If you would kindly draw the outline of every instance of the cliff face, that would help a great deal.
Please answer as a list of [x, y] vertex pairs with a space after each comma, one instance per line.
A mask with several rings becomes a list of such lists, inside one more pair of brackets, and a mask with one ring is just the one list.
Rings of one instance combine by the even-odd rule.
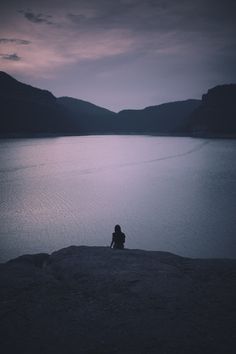
[[169, 253], [132, 250], [123, 251], [100, 247], [71, 247], [55, 252], [51, 255], [43, 254], [19, 257], [0, 266], [1, 295], [1, 347], [4, 353], [83, 353], [125, 353], [153, 354], [180, 353], [220, 353], [235, 354], [235, 320], [236, 260], [197, 260], [179, 257]]
[[194, 111], [189, 122], [189, 130], [195, 133], [207, 133], [221, 135], [234, 135], [235, 137], [236, 131], [236, 84], [232, 84], [228, 85], [224, 85], [218, 86], [209, 90], [206, 94], [202, 96], [202, 102], [200, 106]]

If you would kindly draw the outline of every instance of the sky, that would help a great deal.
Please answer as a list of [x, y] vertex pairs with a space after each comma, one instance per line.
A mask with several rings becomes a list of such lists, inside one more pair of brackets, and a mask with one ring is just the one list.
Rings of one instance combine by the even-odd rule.
[[194, 98], [198, 98], [210, 88], [220, 84], [236, 82], [236, 0], [78, 0], [2, 0], [0, 4], [0, 70], [5, 71], [19, 80], [37, 87], [48, 89], [56, 96], [69, 96], [82, 99], [116, 111], [128, 108], [141, 108], [166, 102]]

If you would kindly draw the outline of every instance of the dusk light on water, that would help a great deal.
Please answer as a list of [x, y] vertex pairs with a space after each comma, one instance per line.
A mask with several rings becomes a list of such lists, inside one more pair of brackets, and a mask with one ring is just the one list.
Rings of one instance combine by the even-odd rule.
[[0, 5], [0, 319], [0, 349], [5, 354], [236, 354], [235, 328], [236, 262], [236, 0], [1, 0]]
[[48, 252], [73, 244], [108, 246], [113, 223], [121, 223], [127, 231], [127, 247], [154, 250], [164, 250], [190, 257], [236, 257], [234, 212], [235, 208], [235, 192], [234, 183], [236, 174], [235, 141], [182, 138], [137, 136], [89, 136], [85, 137], [72, 137], [8, 141], [2, 141], [0, 146], [1, 160], [1, 199], [5, 201], [1, 206], [1, 245], [2, 261], [25, 253]]

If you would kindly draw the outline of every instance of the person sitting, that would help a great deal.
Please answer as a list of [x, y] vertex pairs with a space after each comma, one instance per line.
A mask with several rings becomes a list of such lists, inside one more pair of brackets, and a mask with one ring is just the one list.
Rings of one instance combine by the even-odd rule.
[[125, 238], [125, 234], [121, 231], [121, 229], [120, 225], [116, 225], [114, 231], [112, 235], [112, 241], [110, 247], [111, 248], [120, 249], [124, 249]]

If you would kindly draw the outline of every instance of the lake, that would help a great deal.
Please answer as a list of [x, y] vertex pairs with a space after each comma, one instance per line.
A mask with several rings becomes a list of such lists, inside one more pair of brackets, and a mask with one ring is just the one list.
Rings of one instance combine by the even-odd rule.
[[115, 223], [120, 224], [127, 237], [126, 247], [150, 250], [162, 250], [189, 257], [236, 257], [236, 225], [235, 221], [236, 203], [236, 140], [141, 136], [91, 136], [0, 140], [0, 262], [27, 253], [50, 252], [71, 245], [88, 245], [109, 246]]

